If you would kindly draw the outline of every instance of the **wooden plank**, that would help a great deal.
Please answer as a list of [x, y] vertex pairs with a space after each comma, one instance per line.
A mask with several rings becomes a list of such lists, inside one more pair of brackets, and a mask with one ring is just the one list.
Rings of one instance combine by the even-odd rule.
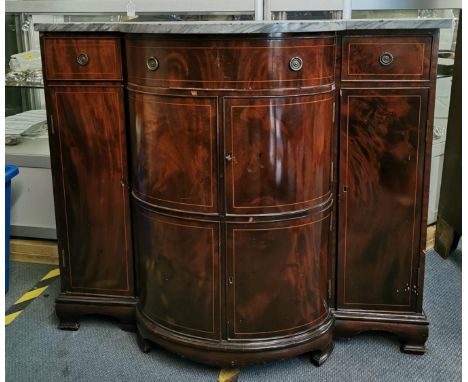
[[426, 250], [428, 250], [434, 247], [435, 235], [436, 228], [436, 224], [434, 224], [427, 227], [426, 247]]
[[57, 241], [33, 240], [11, 239], [10, 242], [10, 260], [13, 261], [45, 264], [58, 265], [59, 262], [58, 257]]

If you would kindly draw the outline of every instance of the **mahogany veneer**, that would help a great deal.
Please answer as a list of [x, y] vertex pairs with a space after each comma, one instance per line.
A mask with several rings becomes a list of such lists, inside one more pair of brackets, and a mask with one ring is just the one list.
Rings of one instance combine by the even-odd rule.
[[387, 330], [397, 335], [403, 351], [423, 353], [429, 325], [422, 310], [425, 227], [426, 221], [438, 31], [432, 30], [382, 32], [378, 31], [243, 36], [43, 33], [41, 37], [47, 98], [52, 166], [61, 267], [62, 291], [55, 305], [62, 329], [77, 329], [81, 314], [102, 314], [115, 316], [126, 330], [136, 324], [141, 350], [149, 351], [153, 343], [200, 362], [224, 366], [243, 365], [277, 360], [308, 352], [318, 366], [326, 360], [333, 349], [332, 336], [350, 336], [365, 330]]
[[[187, 39], [183, 37], [159, 38], [148, 36], [126, 36], [125, 41], [126, 56], [132, 58], [127, 61], [128, 82], [137, 85], [170, 88], [241, 89], [269, 89], [305, 87], [332, 83], [334, 79], [334, 72], [336, 44], [334, 35], [321, 38], [292, 38], [270, 39], [262, 37], [216, 37]], [[148, 71], [143, 63], [156, 53], [159, 64], [158, 70]], [[289, 66], [290, 59], [300, 55], [304, 64], [300, 71], [292, 71]]]
[[[418, 37], [407, 36], [403, 39], [399, 36], [392, 37], [388, 36], [354, 36], [343, 38], [343, 43], [342, 80], [355, 80], [384, 81], [394, 80], [417, 81], [429, 81], [432, 53], [432, 36], [416, 36]], [[387, 64], [381, 61], [381, 56], [388, 52], [391, 63]]]
[[[120, 39], [116, 37], [110, 37], [100, 36], [90, 37], [62, 36], [58, 38], [51, 36], [44, 36], [41, 41], [44, 67], [44, 72], [46, 80], [110, 80], [117, 81], [122, 80], [122, 70], [120, 44]], [[81, 65], [77, 60], [81, 59]]]

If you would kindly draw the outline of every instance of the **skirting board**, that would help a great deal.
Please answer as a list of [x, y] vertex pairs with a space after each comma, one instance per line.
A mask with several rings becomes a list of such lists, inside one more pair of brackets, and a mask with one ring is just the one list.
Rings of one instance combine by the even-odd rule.
[[35, 240], [11, 239], [10, 242], [10, 260], [13, 261], [45, 264], [58, 265], [59, 262], [58, 257], [57, 241]]

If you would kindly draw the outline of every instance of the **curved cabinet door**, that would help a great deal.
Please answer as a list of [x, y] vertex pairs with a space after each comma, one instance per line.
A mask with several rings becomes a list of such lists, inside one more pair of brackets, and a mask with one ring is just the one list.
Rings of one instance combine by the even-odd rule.
[[265, 338], [283, 336], [306, 331], [319, 325], [328, 317], [327, 282], [327, 261], [329, 253], [329, 243], [330, 209], [318, 216], [289, 220], [279, 223], [227, 224], [228, 246], [228, 291], [229, 339]]
[[193, 212], [217, 213], [217, 161], [216, 157], [217, 141], [217, 106], [216, 97], [202, 97], [198, 98], [155, 95], [129, 92], [129, 106], [132, 161], [132, 191], [139, 199], [156, 206], [169, 209]]
[[121, 86], [73, 86], [51, 86], [47, 89], [51, 115], [51, 152], [59, 247], [63, 251], [62, 264], [62, 278], [65, 291], [112, 295], [133, 295], [133, 257], [132, 253], [128, 189], [125, 185], [127, 181], [127, 159], [125, 139], [125, 126], [123, 92]]
[[135, 248], [139, 274], [139, 304], [141, 311], [147, 318], [160, 325], [184, 334], [206, 338], [219, 338], [219, 223], [196, 221], [165, 216], [151, 211], [135, 203], [134, 222]]
[[428, 89], [357, 89], [343, 90], [340, 141], [340, 179], [338, 283], [338, 308], [395, 311], [414, 311], [418, 292], [418, 269], [420, 245], [420, 230], [427, 112]]
[[272, 214], [310, 209], [320, 205], [331, 197], [331, 138], [333, 123], [333, 92], [319, 95], [294, 97], [269, 97], [225, 98], [224, 102], [225, 118], [224, 122], [226, 185], [226, 210], [228, 214], [252, 215], [257, 214]]

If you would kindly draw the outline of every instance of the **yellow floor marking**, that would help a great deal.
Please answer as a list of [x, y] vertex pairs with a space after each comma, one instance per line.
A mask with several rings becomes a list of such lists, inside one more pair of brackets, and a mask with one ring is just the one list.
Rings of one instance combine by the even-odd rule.
[[218, 379], [218, 382], [232, 382], [237, 381], [237, 378], [240, 372], [240, 369], [236, 368], [238, 369], [221, 369]]
[[6, 316], [5, 317], [5, 326], [9, 325], [14, 319], [22, 313], [22, 311], [18, 311], [10, 314]]
[[15, 302], [15, 305], [22, 302], [33, 299], [39, 296], [44, 290], [48, 288], [48, 286], [43, 286], [45, 287], [38, 288], [34, 290], [28, 292], [23, 295], [20, 299]]
[[58, 276], [60, 273], [60, 269], [58, 268], [52, 270], [41, 279], [41, 281], [54, 277]]
[[5, 313], [5, 326], [11, 324], [24, 310], [32, 301], [43, 293], [55, 279], [59, 275], [60, 271], [59, 268], [54, 268], [45, 275], [33, 288], [35, 288], [23, 294]]

